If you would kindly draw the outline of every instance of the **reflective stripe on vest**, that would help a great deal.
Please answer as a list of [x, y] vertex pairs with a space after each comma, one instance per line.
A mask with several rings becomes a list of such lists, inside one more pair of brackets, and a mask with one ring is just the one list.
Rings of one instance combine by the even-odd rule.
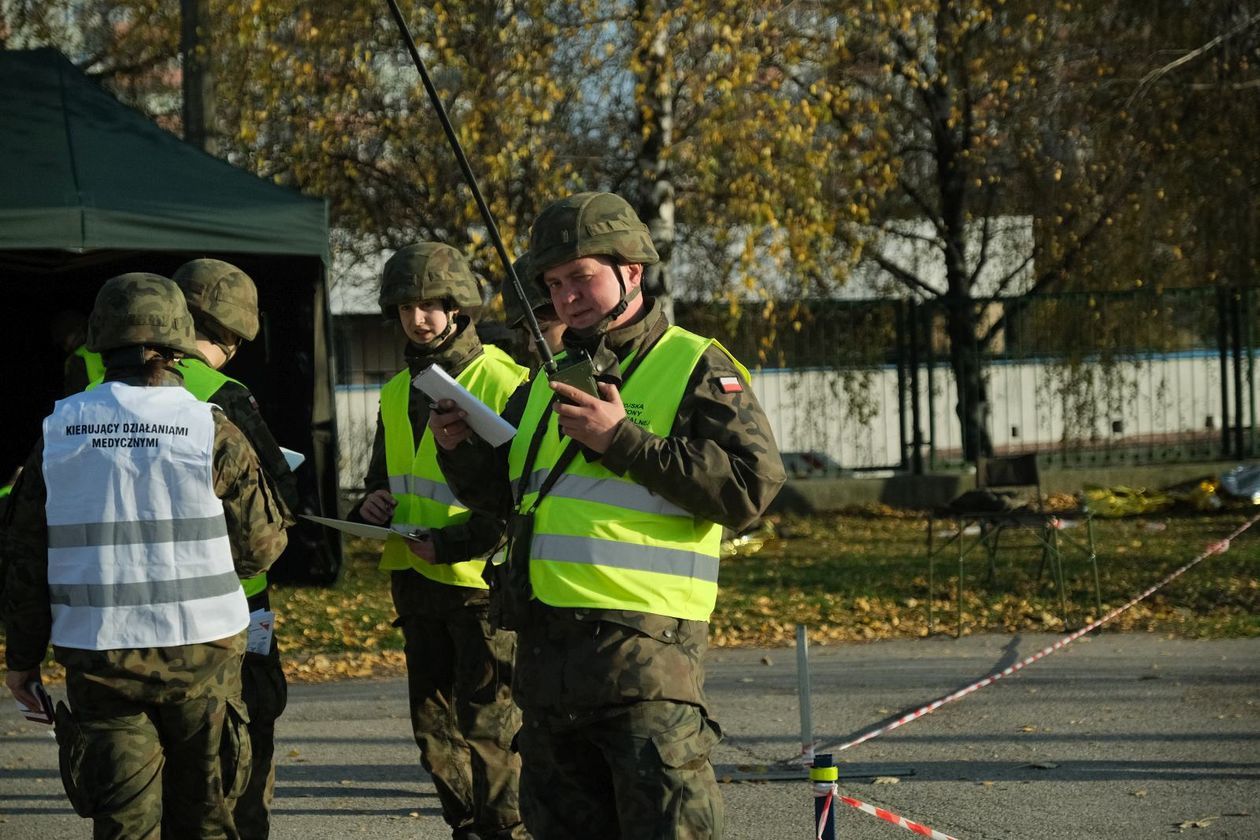
[[[185, 388], [197, 399], [202, 402], [208, 402], [226, 383], [231, 382], [245, 388], [243, 384], [200, 360], [191, 358], [183, 358], [176, 365], [183, 378]], [[267, 589], [268, 580], [265, 572], [248, 578], [241, 578], [240, 582], [248, 599]]]
[[214, 421], [210, 409], [180, 387], [135, 387], [112, 382], [58, 402], [44, 424], [43, 470], [47, 489], [48, 575], [55, 645], [93, 650], [174, 646], [207, 642], [235, 635], [248, 625], [247, 601], [235, 572], [222, 504], [213, 491]]
[[86, 345], [81, 345], [74, 350], [74, 355], [80, 357], [84, 362], [87, 380], [89, 385], [103, 380], [105, 369], [102, 357], [99, 353], [87, 350]]
[[[390, 490], [397, 502], [391, 524], [434, 529], [463, 522], [469, 518], [469, 511], [455, 498], [437, 464], [436, 445], [431, 432], [426, 427], [417, 448], [407, 407], [412, 388], [410, 371], [404, 369], [382, 387], [380, 404]], [[529, 374], [498, 347], [488, 345], [455, 379], [473, 394], [496, 411], [501, 411], [512, 393]], [[431, 565], [412, 554], [401, 537], [389, 537], [380, 560], [380, 569], [393, 570], [410, 568], [437, 582], [472, 588], [487, 588], [482, 576], [484, 558], [451, 564]]]
[[[629, 610], [696, 620], [708, 620], [716, 601], [721, 526], [701, 519], [626, 477], [618, 476], [597, 463], [574, 457], [536, 510], [530, 554], [530, 579], [535, 597], [550, 606]], [[692, 371], [708, 347], [722, 345], [671, 326], [630, 378], [621, 394], [629, 419], [657, 436], [669, 436]], [[532, 386], [529, 401], [509, 455], [509, 473], [514, 483], [521, 481], [526, 454], [552, 392], [543, 377]], [[522, 512], [532, 508], [541, 485], [569, 441], [556, 433], [556, 415], [551, 412], [521, 506]]]

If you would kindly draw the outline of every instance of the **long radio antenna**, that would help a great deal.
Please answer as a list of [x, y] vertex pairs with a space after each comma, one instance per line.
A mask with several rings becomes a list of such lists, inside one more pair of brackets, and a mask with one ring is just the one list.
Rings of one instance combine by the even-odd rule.
[[556, 373], [557, 364], [543, 335], [520, 280], [513, 267], [497, 227], [482, 194], [460, 143], [396, 0], [386, 0], [431, 102], [435, 108], [445, 134], [479, 210], [492, 242], [505, 270], [508, 279], [521, 302], [528, 328], [534, 340], [535, 347], [541, 356], [543, 367], [548, 374]]

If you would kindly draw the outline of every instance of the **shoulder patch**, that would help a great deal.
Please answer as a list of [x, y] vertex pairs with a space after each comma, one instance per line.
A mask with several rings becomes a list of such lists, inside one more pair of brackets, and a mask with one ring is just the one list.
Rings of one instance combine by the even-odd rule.
[[738, 376], [732, 375], [724, 375], [713, 378], [712, 382], [717, 392], [722, 394], [739, 393], [744, 390], [743, 385]]

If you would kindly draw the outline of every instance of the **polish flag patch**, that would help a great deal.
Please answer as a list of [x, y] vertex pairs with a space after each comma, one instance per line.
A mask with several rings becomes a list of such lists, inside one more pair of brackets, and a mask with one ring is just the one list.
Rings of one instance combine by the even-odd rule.
[[716, 383], [719, 391], [724, 394], [735, 393], [739, 393], [744, 390], [742, 384], [737, 376], [722, 376], [717, 378]]

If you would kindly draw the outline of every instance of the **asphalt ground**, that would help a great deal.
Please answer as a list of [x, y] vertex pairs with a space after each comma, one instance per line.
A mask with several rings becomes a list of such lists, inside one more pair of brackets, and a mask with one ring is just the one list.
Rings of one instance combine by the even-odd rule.
[[[1260, 639], [1198, 641], [1106, 632], [1082, 639], [1015, 674], [907, 725], [839, 754], [842, 792], [964, 840], [1055, 838], [1129, 840], [1185, 833], [1217, 838], [1260, 839]], [[402, 679], [292, 686], [289, 709], [279, 723], [275, 838], [449, 838], [409, 733]], [[727, 735], [714, 757], [727, 807], [727, 838], [812, 838], [813, 798], [803, 772], [783, 765], [801, 753], [794, 650], [713, 650], [707, 680], [714, 712]], [[811, 649], [812, 714], [820, 753], [896, 713], [911, 710], [1036, 652], [1057, 636], [991, 636], [852, 644]], [[53, 741], [10, 709], [0, 737], [0, 836], [8, 840], [89, 837], [91, 827], [71, 813], [61, 792]], [[876, 840], [913, 835], [841, 804], [837, 835], [848, 840]], [[609, 836], [595, 825], [591, 837]]]

